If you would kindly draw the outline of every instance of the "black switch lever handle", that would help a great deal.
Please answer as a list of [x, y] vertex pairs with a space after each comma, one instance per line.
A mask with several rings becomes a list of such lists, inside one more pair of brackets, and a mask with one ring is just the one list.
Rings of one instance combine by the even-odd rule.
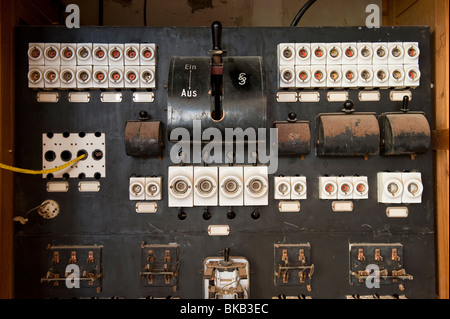
[[222, 34], [222, 24], [218, 21], [216, 21], [212, 23], [211, 27], [213, 44], [213, 50], [221, 50]]

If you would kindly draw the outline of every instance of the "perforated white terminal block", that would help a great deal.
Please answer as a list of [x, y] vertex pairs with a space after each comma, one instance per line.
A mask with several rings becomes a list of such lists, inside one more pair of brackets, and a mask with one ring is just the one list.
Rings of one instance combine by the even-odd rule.
[[[42, 158], [43, 164], [42, 169], [51, 169], [62, 165], [85, 153], [85, 158], [77, 162], [62, 170], [52, 173], [54, 178], [60, 178], [64, 177], [75, 178], [82, 176], [89, 178], [101, 178], [106, 177], [106, 164], [105, 137], [105, 133], [87, 133], [82, 132], [78, 133], [48, 133], [42, 135], [42, 147], [43, 151]], [[46, 178], [48, 174], [43, 174], [41, 177]]]

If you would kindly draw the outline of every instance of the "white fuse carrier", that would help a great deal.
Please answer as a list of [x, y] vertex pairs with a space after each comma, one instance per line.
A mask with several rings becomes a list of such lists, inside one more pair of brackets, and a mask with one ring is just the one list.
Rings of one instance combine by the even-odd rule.
[[171, 166], [168, 170], [168, 203], [169, 207], [194, 207], [193, 194], [193, 166]]

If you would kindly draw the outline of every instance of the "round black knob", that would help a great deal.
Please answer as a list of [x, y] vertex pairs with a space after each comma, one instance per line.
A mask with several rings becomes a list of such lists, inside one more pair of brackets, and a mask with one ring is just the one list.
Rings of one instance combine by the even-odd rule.
[[345, 101], [343, 106], [345, 110], [349, 110], [349, 111], [353, 109], [354, 105], [354, 102], [353, 101], [349, 99], [350, 100], [347, 100]]
[[295, 121], [297, 117], [296, 113], [294, 112], [290, 112], [288, 115], [288, 119], [291, 121]]
[[139, 116], [141, 120], [145, 120], [149, 118], [147, 111], [143, 110], [142, 109], [139, 113]]

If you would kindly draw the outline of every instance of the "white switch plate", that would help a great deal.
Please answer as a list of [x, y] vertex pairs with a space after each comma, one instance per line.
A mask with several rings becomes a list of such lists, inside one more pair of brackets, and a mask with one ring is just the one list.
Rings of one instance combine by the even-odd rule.
[[244, 206], [244, 189], [243, 178], [244, 178], [242, 166], [220, 166], [219, 169], [219, 206]]
[[379, 172], [377, 175], [377, 183], [378, 203], [401, 203], [402, 201], [403, 186], [402, 179], [402, 174], [393, 172]]
[[168, 207], [193, 207], [194, 203], [193, 202], [193, 166], [170, 166], [168, 169]]
[[290, 177], [291, 187], [291, 199], [295, 199], [298, 200], [303, 199], [307, 199], [307, 184], [306, 177], [304, 176], [292, 176], [294, 177]]
[[194, 169], [194, 206], [218, 206], [218, 168], [214, 166], [195, 166]]

